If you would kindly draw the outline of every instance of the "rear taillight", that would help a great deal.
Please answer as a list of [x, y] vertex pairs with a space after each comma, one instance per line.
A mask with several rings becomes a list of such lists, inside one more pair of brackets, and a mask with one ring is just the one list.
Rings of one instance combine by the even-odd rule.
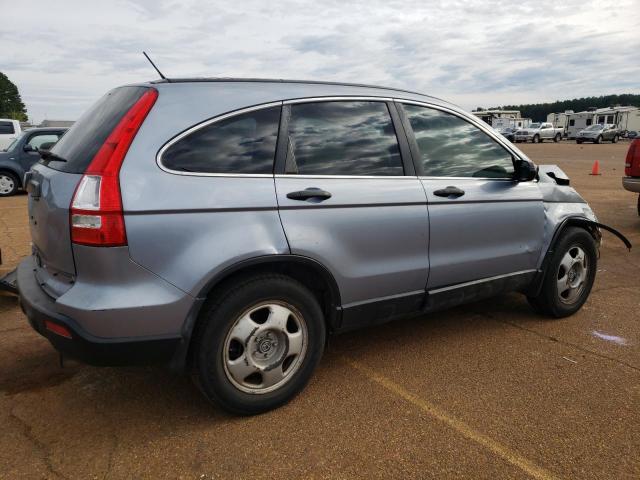
[[640, 176], [640, 140], [634, 139], [631, 143], [626, 156], [625, 163], [625, 176]]
[[158, 96], [157, 90], [149, 88], [128, 111], [111, 133], [92, 160], [76, 189], [70, 208], [71, 222], [71, 239], [74, 243], [93, 246], [123, 246], [127, 243], [119, 180], [119, 174], [123, 161], [132, 141]]

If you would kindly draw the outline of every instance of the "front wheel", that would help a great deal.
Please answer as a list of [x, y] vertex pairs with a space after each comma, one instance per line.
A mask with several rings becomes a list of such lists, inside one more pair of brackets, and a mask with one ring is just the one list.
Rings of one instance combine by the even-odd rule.
[[599, 144], [602, 142], [602, 137], [600, 134], [596, 139], [594, 143]]
[[594, 239], [589, 232], [584, 229], [576, 227], [569, 227], [562, 236], [557, 245], [544, 274], [543, 284], [540, 293], [535, 297], [527, 297], [530, 303], [536, 311], [552, 317], [559, 318], [569, 316], [578, 311], [587, 300], [595, 278], [597, 267], [597, 247]]
[[578, 144], [582, 144], [583, 142], [580, 140], [576, 140], [577, 145]]
[[14, 195], [17, 191], [19, 187], [19, 182], [17, 178], [14, 174], [7, 172], [0, 172], [0, 197]]
[[195, 340], [196, 380], [206, 397], [229, 412], [242, 415], [253, 415], [273, 409], [286, 403], [304, 388], [320, 360], [325, 342], [326, 330], [322, 311], [314, 295], [296, 280], [282, 275], [262, 275], [247, 279], [229, 288], [207, 307], [201, 319], [202, 323]]

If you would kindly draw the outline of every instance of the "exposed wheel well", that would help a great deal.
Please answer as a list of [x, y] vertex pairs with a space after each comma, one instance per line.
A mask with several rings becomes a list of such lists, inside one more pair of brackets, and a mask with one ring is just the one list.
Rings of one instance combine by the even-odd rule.
[[[304, 285], [317, 299], [323, 312], [328, 331], [332, 331], [339, 326], [340, 318], [338, 308], [341, 304], [338, 287], [332, 275], [326, 268], [316, 261], [303, 257], [292, 255], [274, 255], [245, 261], [225, 270], [209, 282], [201, 293], [200, 298], [207, 297], [203, 305], [213, 300], [234, 285], [250, 277], [265, 274], [279, 274], [289, 276]], [[202, 320], [199, 313], [206, 307], [200, 306], [198, 312], [194, 312], [192, 326], [189, 332], [185, 332], [189, 337], [188, 350], [184, 355], [184, 360], [190, 363], [191, 359], [191, 347], [202, 326]]]

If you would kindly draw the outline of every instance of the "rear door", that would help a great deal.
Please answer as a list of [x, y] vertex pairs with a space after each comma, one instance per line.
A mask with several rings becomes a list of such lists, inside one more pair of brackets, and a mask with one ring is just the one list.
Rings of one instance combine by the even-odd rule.
[[285, 106], [278, 149], [276, 188], [281, 219], [292, 253], [315, 259], [331, 271], [339, 286], [343, 307], [361, 309], [389, 300], [387, 306], [370, 317], [370, 321], [394, 315], [402, 301], [413, 305], [423, 298], [428, 271], [428, 216], [425, 193], [410, 161], [408, 146], [393, 103], [375, 99], [324, 99], [293, 102]]
[[514, 180], [514, 155], [493, 135], [455, 112], [433, 106], [405, 103], [399, 107], [409, 134], [410, 141], [428, 200], [430, 221], [430, 270], [428, 290], [502, 275], [529, 274], [536, 269], [544, 235], [544, 213], [541, 194], [536, 182], [518, 182]]

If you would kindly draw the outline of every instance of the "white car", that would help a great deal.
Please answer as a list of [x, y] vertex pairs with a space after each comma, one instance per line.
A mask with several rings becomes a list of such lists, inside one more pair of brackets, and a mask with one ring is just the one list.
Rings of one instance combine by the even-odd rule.
[[18, 137], [21, 132], [21, 128], [20, 123], [16, 120], [8, 119], [4, 119], [0, 118], [0, 150], [4, 149], [9, 145]]
[[536, 122], [529, 125], [528, 127], [520, 129], [515, 133], [515, 142], [526, 142], [530, 141], [533, 143], [540, 143], [545, 140], [552, 140], [555, 142], [559, 142], [562, 138], [564, 129], [560, 127], [556, 128], [550, 123], [545, 122], [543, 123]]

